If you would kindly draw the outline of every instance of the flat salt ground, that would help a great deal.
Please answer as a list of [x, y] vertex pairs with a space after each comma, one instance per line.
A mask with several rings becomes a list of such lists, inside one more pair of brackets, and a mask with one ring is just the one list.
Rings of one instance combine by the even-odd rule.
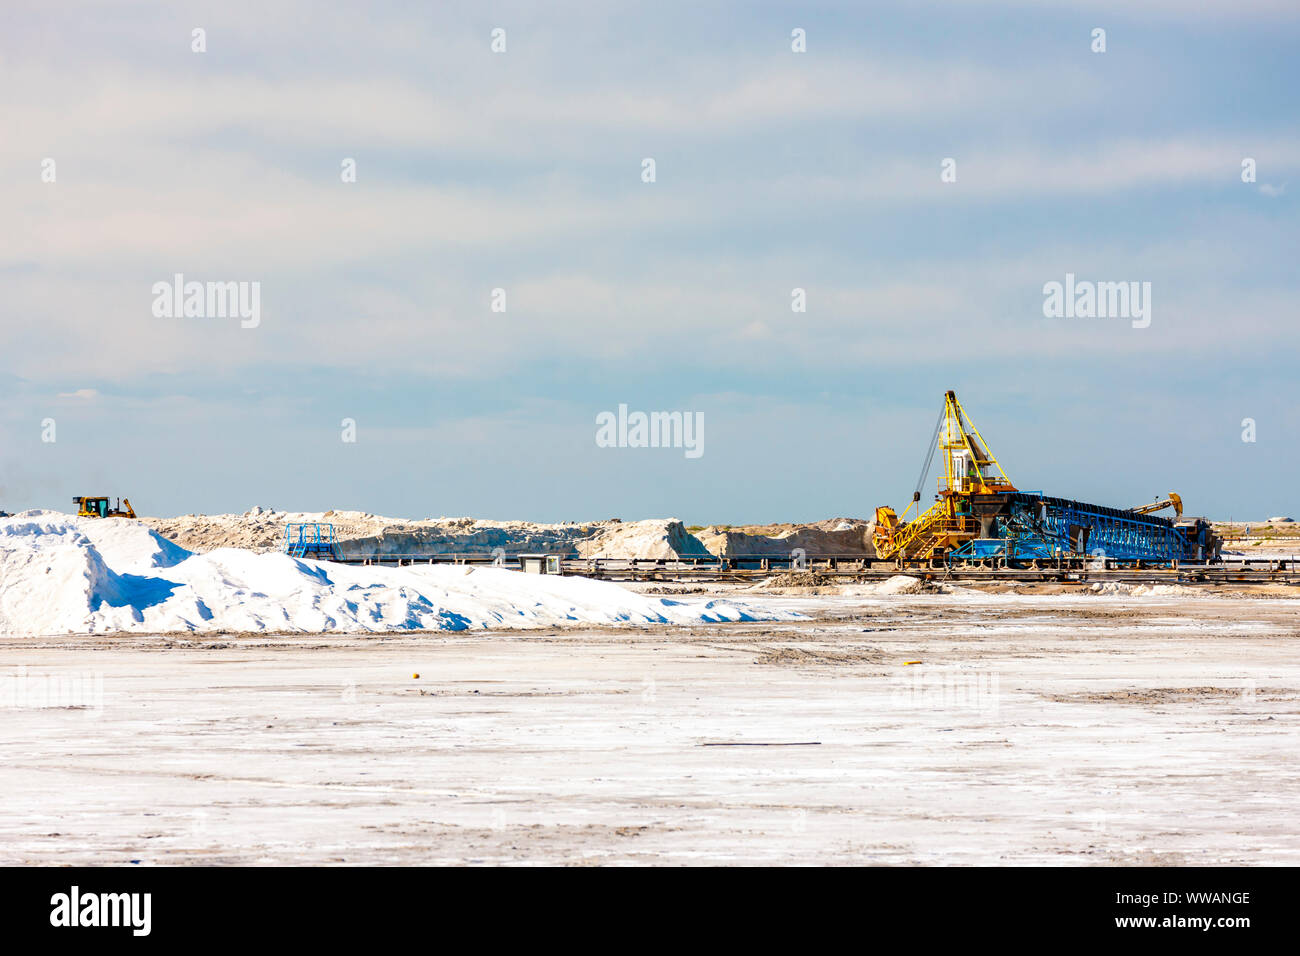
[[94, 864], [253, 863], [555, 863], [1300, 864], [1300, 660], [1296, 601], [1042, 597], [901, 596], [867, 602], [781, 598], [780, 606], [818, 613], [817, 620], [768, 624], [406, 635], [254, 637], [214, 640], [124, 636], [0, 641], [0, 675], [102, 675], [103, 701], [98, 711], [10, 707], [0, 728], [0, 863]]
[[0, 634], [223, 631], [368, 632], [423, 629], [524, 628], [579, 624], [690, 623], [787, 618], [792, 615], [757, 611], [747, 604], [718, 600], [677, 600], [633, 593], [615, 584], [570, 577], [532, 575], [496, 568], [438, 565], [391, 568], [347, 566], [228, 548], [192, 555], [132, 519], [83, 519], [45, 512], [0, 519]]

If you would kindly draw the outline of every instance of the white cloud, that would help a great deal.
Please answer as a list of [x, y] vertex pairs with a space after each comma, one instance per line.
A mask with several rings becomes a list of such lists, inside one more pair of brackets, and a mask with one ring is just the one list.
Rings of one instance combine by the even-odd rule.
[[[1300, 15], [1300, 8], [1291, 0], [1056, 0], [1055, 6], [1067, 9], [1076, 8], [1091, 14], [1116, 16], [1125, 21], [1140, 19], [1175, 19], [1181, 22], [1230, 18], [1236, 21], [1258, 16], [1269, 16], [1277, 19], [1290, 20]], [[938, 4], [971, 8], [1032, 8], [1036, 11], [1043, 9], [1042, 0], [938, 0]]]
[[[13, 227], [0, 232], [0, 261], [31, 268], [7, 274], [0, 335], [5, 369], [42, 382], [111, 381], [197, 369], [223, 374], [278, 363], [358, 368], [380, 365], [466, 376], [493, 374], [550, 356], [624, 360], [667, 345], [751, 361], [773, 353], [814, 365], [913, 354], [937, 335], [985, 350], [972, 315], [988, 320], [1006, 297], [1089, 260], [1088, 242], [1062, 244], [1054, 260], [1032, 234], [1017, 233], [1001, 254], [974, 247], [950, 261], [918, 255], [906, 268], [856, 266], [844, 255], [802, 251], [820, 242], [820, 225], [794, 227], [798, 218], [869, 232], [875, 210], [904, 208], [921, 222], [950, 202], [1111, 197], [1130, 192], [1237, 183], [1243, 140], [1281, 172], [1300, 166], [1300, 139], [1261, 131], [1233, 139], [1199, 128], [1144, 138], [1092, 124], [1086, 137], [1058, 141], [1035, 124], [1087, 112], [1123, 90], [1122, 79], [1047, 60], [934, 63], [921, 46], [881, 59], [828, 53], [798, 57], [721, 48], [714, 57], [682, 56], [679, 68], [620, 69], [619, 57], [647, 56], [633, 41], [606, 33], [575, 3], [561, 25], [526, 7], [511, 8], [528, 26], [505, 58], [486, 54], [486, 34], [466, 19], [449, 24], [448, 33], [397, 30], [404, 12], [388, 8], [360, 45], [354, 20], [318, 18], [300, 32], [309, 5], [250, 19], [225, 8], [210, 32], [210, 59], [165, 51], [188, 32], [141, 4], [137, 20], [113, 26], [112, 41], [82, 49], [56, 29], [40, 44], [10, 49], [0, 135], [14, 145], [0, 161], [0, 200]], [[152, 319], [149, 287], [175, 271], [197, 279], [262, 281], [264, 323], [252, 332], [208, 321]], [[661, 183], [646, 187], [636, 179], [641, 155], [661, 151]], [[808, 284], [811, 306], [806, 318], [789, 313], [789, 288]], [[486, 292], [499, 284], [510, 292], [506, 316], [487, 313]], [[973, 131], [971, 117], [1013, 118], [1011, 129]], [[957, 184], [939, 182], [939, 160], [951, 154], [959, 163]], [[696, 179], [677, 171], [701, 156], [719, 167]], [[343, 156], [359, 158], [359, 182], [338, 181]], [[58, 183], [39, 182], [39, 159], [57, 158]], [[50, 46], [62, 43], [59, 68], [48, 66]], [[94, 330], [95, 349], [68, 348]], [[270, 55], [286, 41], [295, 44], [284, 62]], [[929, 156], [918, 143], [951, 139]], [[1208, 272], [1246, 253], [1230, 249]], [[1119, 242], [1129, 256], [1150, 244]], [[741, 252], [756, 237], [771, 244]]]
[[[1036, 143], [1000, 144], [992, 149], [976, 141], [952, 147], [948, 154], [957, 161], [957, 182], [942, 183], [939, 176], [941, 156], [864, 159], [861, 170], [851, 175], [791, 175], [775, 180], [770, 191], [786, 199], [822, 202], [841, 201], [895, 201], [985, 199], [1009, 199], [1049, 196], [1114, 195], [1125, 190], [1160, 190], [1195, 185], [1211, 188], [1240, 183], [1241, 142], [1204, 135], [1144, 140], [1128, 138], [1098, 140], [1088, 148], [1066, 143], [1054, 150]], [[1300, 138], [1287, 135], [1259, 136], [1272, 161], [1281, 168], [1300, 168]]]

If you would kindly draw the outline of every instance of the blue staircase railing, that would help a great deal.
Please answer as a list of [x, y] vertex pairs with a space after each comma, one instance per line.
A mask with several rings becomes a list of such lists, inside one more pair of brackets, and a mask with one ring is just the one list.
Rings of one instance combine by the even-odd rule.
[[285, 525], [285, 542], [284, 553], [294, 557], [327, 560], [337, 559], [339, 555], [337, 550], [333, 524], [318, 522], [290, 522]]

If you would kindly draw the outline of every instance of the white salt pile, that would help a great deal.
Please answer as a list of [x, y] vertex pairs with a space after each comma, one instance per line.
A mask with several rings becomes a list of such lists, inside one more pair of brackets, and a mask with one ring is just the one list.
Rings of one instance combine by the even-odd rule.
[[939, 594], [950, 595], [979, 595], [978, 591], [943, 582], [929, 581], [908, 575], [894, 575], [883, 581], [868, 584], [843, 586], [840, 592], [846, 595], [867, 597], [876, 596]]
[[368, 632], [409, 629], [529, 628], [579, 624], [684, 623], [794, 619], [800, 615], [723, 601], [682, 601], [636, 594], [614, 584], [580, 578], [532, 575], [499, 568], [440, 565], [393, 568], [355, 567], [227, 548], [194, 555], [130, 519], [81, 519], [53, 512], [29, 512], [0, 520], [0, 635], [38, 635], [66, 633], [216, 631]]
[[1089, 591], [1094, 594], [1115, 595], [1122, 595], [1138, 597], [1147, 596], [1157, 597], [1166, 596], [1193, 596], [1199, 593], [1195, 588], [1177, 584], [1157, 584], [1151, 585], [1116, 582], [1107, 582], [1091, 584]]

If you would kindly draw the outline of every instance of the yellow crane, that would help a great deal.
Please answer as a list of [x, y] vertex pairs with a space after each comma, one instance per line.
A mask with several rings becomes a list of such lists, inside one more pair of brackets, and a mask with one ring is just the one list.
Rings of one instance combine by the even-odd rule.
[[125, 498], [119, 500], [118, 506], [114, 508], [110, 507], [110, 498], [106, 496], [77, 496], [72, 499], [78, 508], [77, 517], [125, 517], [133, 519], [137, 517], [129, 500]]
[[[1172, 491], [1167, 498], [1125, 510], [1019, 491], [1011, 482], [953, 392], [948, 390], [912, 500], [900, 517], [890, 506], [877, 507], [873, 539], [878, 558], [921, 561], [953, 554], [959, 560], [1013, 559], [1018, 556], [1036, 560], [1066, 553], [1080, 555], [1091, 548], [1104, 550], [1109, 557], [1127, 560], [1200, 560], [1216, 558], [1218, 545], [1209, 524], [1202, 519], [1183, 519], [1183, 499]], [[933, 506], [920, 512], [921, 491], [937, 451], [941, 451], [944, 462]], [[1176, 512], [1174, 520], [1150, 515], [1168, 507]]]
[[[949, 390], [932, 438], [928, 454], [911, 501], [900, 517], [890, 506], [877, 507], [873, 538], [878, 558], [926, 558], [952, 550], [980, 535], [981, 521], [971, 511], [971, 496], [1016, 491], [953, 391]], [[943, 451], [944, 474], [938, 477], [938, 494], [934, 505], [920, 513], [921, 488], [929, 471], [936, 450]], [[905, 520], [914, 507], [918, 510], [910, 522]]]
[[1128, 509], [1133, 514], [1148, 514], [1171, 507], [1175, 510], [1176, 517], [1181, 517], [1183, 509], [1182, 500], [1179, 494], [1171, 492], [1168, 498], [1155, 501], [1149, 504]]

